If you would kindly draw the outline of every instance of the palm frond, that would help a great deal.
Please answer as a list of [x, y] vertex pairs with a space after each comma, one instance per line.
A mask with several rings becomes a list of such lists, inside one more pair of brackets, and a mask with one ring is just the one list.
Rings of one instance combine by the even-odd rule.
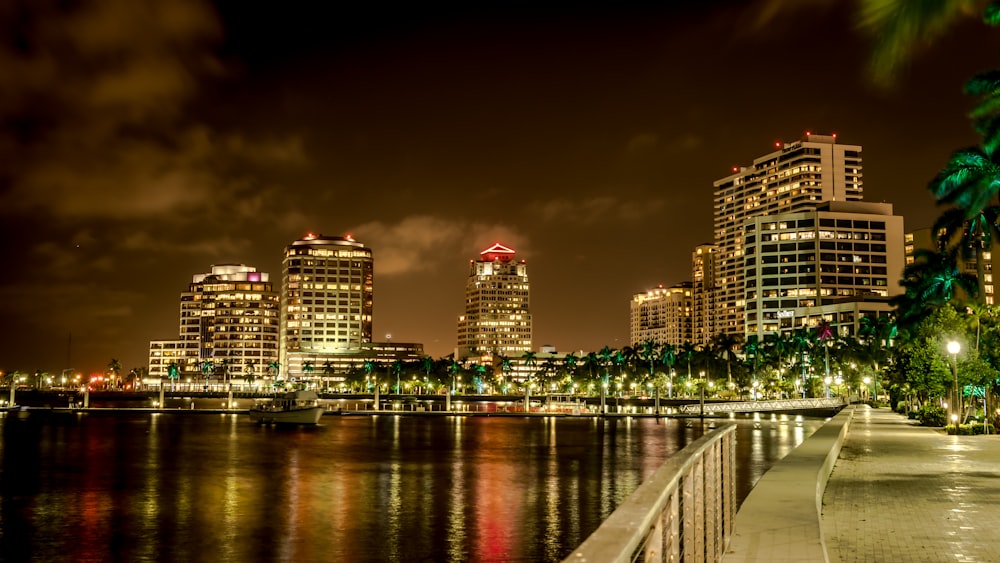
[[978, 0], [861, 0], [860, 4], [858, 26], [869, 32], [875, 42], [870, 70], [874, 79], [883, 83], [891, 81], [904, 61], [916, 50], [929, 44], [942, 35], [959, 19], [975, 12]]
[[1000, 24], [1000, 1], [996, 0], [992, 0], [984, 10], [983, 21], [987, 24], [993, 26]]

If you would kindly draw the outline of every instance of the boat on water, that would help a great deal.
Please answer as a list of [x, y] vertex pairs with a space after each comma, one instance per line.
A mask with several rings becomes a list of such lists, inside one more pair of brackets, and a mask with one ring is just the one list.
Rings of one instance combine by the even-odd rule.
[[299, 390], [286, 393], [269, 401], [261, 401], [248, 410], [251, 420], [260, 424], [317, 424], [322, 416], [325, 409], [318, 402], [318, 395], [312, 391]]

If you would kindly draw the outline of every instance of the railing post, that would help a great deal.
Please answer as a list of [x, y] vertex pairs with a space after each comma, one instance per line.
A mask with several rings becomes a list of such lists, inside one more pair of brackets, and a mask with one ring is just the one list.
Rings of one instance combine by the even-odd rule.
[[703, 436], [666, 462], [611, 514], [608, 518], [565, 562], [580, 563], [625, 563], [637, 560], [671, 562], [719, 562], [728, 546], [732, 527], [734, 478], [732, 466], [735, 426], [729, 425]]

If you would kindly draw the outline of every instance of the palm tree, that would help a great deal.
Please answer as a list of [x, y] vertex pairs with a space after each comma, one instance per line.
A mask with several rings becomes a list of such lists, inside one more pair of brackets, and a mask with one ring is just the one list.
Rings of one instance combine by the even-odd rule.
[[547, 358], [539, 368], [538, 374], [543, 383], [543, 386], [546, 392], [550, 392], [550, 387], [558, 371], [558, 367], [552, 358]]
[[584, 366], [586, 366], [589, 374], [589, 380], [592, 382], [596, 382], [598, 377], [595, 371], [600, 365], [600, 360], [595, 352], [590, 352], [584, 356], [582, 360]]
[[118, 374], [122, 368], [122, 366], [118, 359], [112, 358], [108, 364], [108, 370], [110, 373], [113, 381], [117, 380]]
[[639, 357], [647, 364], [649, 373], [648, 374], [649, 379], [653, 380], [656, 358], [657, 346], [655, 341], [651, 339], [648, 339], [641, 343], [638, 353]]
[[[990, 206], [976, 210], [953, 208], [944, 212], [935, 223], [933, 232], [941, 248], [952, 246], [959, 249], [960, 256], [966, 260], [974, 260], [976, 265], [977, 292], [975, 294], [981, 304], [985, 303], [986, 296], [985, 253], [992, 247], [994, 240], [1000, 240], [1000, 229], [996, 223], [1000, 215], [1000, 207]], [[1000, 168], [998, 168], [998, 179], [1000, 179]]]
[[332, 377], [335, 373], [335, 368], [333, 364], [330, 360], [326, 360], [322, 366], [323, 372], [323, 377], [325, 378], [325, 382], [323, 382], [323, 387], [326, 388], [329, 386], [329, 382]]
[[830, 373], [829, 350], [829, 345], [828, 341], [832, 341], [834, 337], [831, 325], [825, 318], [817, 324], [816, 329], [815, 336], [819, 344], [824, 349], [824, 366], [825, 370], [824, 381], [826, 385], [826, 397], [829, 398], [829, 385]]
[[396, 395], [401, 394], [401, 385], [400, 381], [403, 368], [403, 361], [398, 359], [393, 361], [390, 367], [391, 371], [396, 375]]
[[363, 370], [366, 374], [366, 383], [369, 387], [366, 391], [370, 390], [372, 385], [377, 385], [377, 382], [373, 381], [369, 382], [369, 379], [373, 377], [373, 372], [375, 375], [374, 377], [377, 378], [377, 363], [373, 360], [366, 360], [362, 365]]
[[571, 353], [567, 353], [563, 359], [563, 365], [567, 375], [572, 379], [575, 375], [576, 370], [577, 366], [576, 364], [579, 359], [577, 356]]
[[179, 377], [180, 371], [180, 367], [176, 361], [171, 361], [167, 367], [168, 378], [171, 382], [171, 391], [175, 391], [175, 382]]
[[691, 342], [686, 342], [681, 345], [679, 353], [677, 355], [681, 361], [685, 362], [687, 366], [687, 377], [685, 383], [690, 382], [692, 377], [691, 365], [699, 349]]
[[870, 315], [860, 318], [859, 339], [863, 342], [865, 359], [872, 365], [874, 377], [874, 394], [876, 401], [878, 397], [878, 385], [881, 375], [880, 368], [885, 366], [890, 356], [889, 350], [897, 333], [896, 325], [890, 317]]
[[808, 331], [802, 327], [793, 331], [790, 340], [792, 348], [797, 355], [797, 362], [800, 369], [801, 393], [804, 399], [807, 395], [808, 389], [806, 371], [806, 356], [810, 350], [813, 343], [812, 338]]
[[244, 380], [252, 387], [254, 381], [256, 377], [256, 368], [257, 362], [253, 359], [248, 359], [245, 361], [244, 374]]
[[781, 393], [785, 386], [783, 376], [788, 360], [788, 358], [792, 350], [790, 338], [780, 332], [778, 333], [770, 333], [765, 336], [763, 344], [765, 363], [773, 372], [777, 374], [777, 380], [779, 388], [778, 394], [778, 398], [781, 398]]
[[919, 1], [907, 0], [863, 0], [860, 4], [859, 26], [867, 31], [876, 42], [871, 62], [872, 76], [882, 82], [889, 82], [895, 75], [902, 62], [919, 47], [924, 46], [943, 35], [959, 21], [973, 15], [982, 14], [983, 20], [990, 25], [997, 25], [997, 1], [982, 0]]
[[276, 360], [268, 364], [268, 369], [272, 376], [272, 388], [276, 387], [279, 376], [280, 375], [281, 363]]
[[651, 339], [647, 339], [641, 344], [637, 353], [642, 360], [647, 363], [649, 369], [647, 382], [653, 385], [654, 393], [654, 409], [657, 416], [659, 415], [659, 386], [656, 381], [654, 376], [654, 372], [657, 355], [657, 346], [655, 341]]
[[[448, 370], [451, 376], [451, 390], [453, 395], [456, 391], [456, 378], [460, 378], [462, 371], [463, 373], [463, 368], [461, 364], [453, 359], [452, 359], [449, 366]], [[458, 389], [461, 391], [461, 388]]]
[[208, 388], [208, 383], [210, 376], [214, 370], [215, 366], [213, 362], [209, 359], [206, 359], [201, 366], [202, 377], [204, 378], [205, 384], [205, 392]]
[[713, 353], [725, 362], [727, 373], [727, 384], [732, 389], [732, 363], [735, 355], [735, 351], [742, 345], [743, 338], [733, 334], [720, 333], [712, 338], [710, 345]]
[[312, 378], [312, 374], [314, 370], [314, 361], [308, 360], [304, 362], [302, 368], [305, 375], [305, 379], [310, 382]]
[[754, 401], [758, 398], [757, 370], [763, 349], [758, 339], [757, 335], [751, 335], [742, 346], [744, 359], [750, 364], [752, 379], [751, 387]]
[[673, 366], [677, 360], [676, 348], [673, 344], [665, 343], [659, 348], [659, 360], [665, 367], [669, 376], [668, 394], [668, 398], [672, 398], [673, 388]]
[[971, 296], [978, 296], [978, 282], [974, 275], [963, 273], [959, 265], [958, 249], [952, 248], [940, 251], [920, 249], [914, 252], [914, 262], [904, 267], [903, 278], [900, 283], [904, 289], [904, 294], [896, 297], [891, 302], [895, 305], [899, 324], [907, 327], [923, 318], [928, 310], [940, 307], [956, 299], [960, 290]]
[[610, 375], [609, 370], [616, 352], [608, 346], [604, 346], [597, 354], [600, 360], [600, 364], [604, 369], [604, 385], [608, 384]]
[[507, 381], [509, 381], [509, 372], [513, 369], [512, 360], [507, 356], [502, 353], [495, 357], [498, 361], [502, 377], [501, 386], [502, 394], [507, 395]]
[[474, 370], [474, 376], [473, 383], [477, 390], [477, 394], [482, 394], [483, 390], [484, 380], [487, 370], [486, 366], [483, 364], [476, 364]]

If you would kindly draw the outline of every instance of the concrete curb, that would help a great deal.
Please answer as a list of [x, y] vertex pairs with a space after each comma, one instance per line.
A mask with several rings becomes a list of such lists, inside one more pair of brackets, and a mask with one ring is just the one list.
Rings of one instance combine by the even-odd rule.
[[758, 482], [745, 500], [735, 518], [733, 538], [723, 560], [729, 563], [740, 562], [801, 562], [828, 563], [821, 518], [823, 495], [831, 472], [846, 438], [854, 412], [854, 407], [848, 407], [835, 416], [793, 451], [770, 469]]

